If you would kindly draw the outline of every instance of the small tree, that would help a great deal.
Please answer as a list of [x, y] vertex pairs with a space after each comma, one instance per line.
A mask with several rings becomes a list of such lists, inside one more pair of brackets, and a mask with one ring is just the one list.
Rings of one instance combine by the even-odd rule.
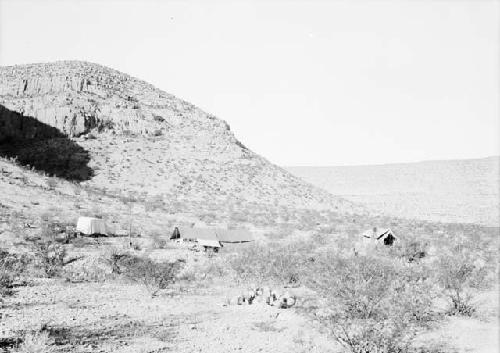
[[308, 251], [312, 244], [304, 242], [295, 242], [287, 245], [264, 245], [252, 244], [238, 251], [230, 260], [230, 264], [240, 279], [246, 281], [250, 280], [260, 284], [267, 282], [272, 282], [284, 285], [296, 284], [300, 281], [300, 277], [302, 265], [309, 260]]
[[49, 177], [46, 182], [47, 186], [50, 189], [48, 190], [53, 190], [57, 187], [58, 181], [56, 177]]
[[431, 296], [428, 282], [417, 271], [401, 266], [396, 262], [385, 259], [361, 256], [343, 258], [338, 255], [324, 257], [315, 261], [308, 269], [308, 286], [316, 291], [320, 297], [326, 299], [329, 312], [320, 319], [335, 339], [352, 353], [364, 353], [369, 352], [390, 353], [409, 352], [418, 328], [425, 325], [430, 317]]
[[24, 336], [21, 344], [12, 351], [15, 353], [50, 353], [55, 352], [54, 340], [50, 338], [50, 335], [48, 331], [38, 331], [34, 332], [27, 332]]
[[472, 302], [474, 290], [485, 287], [488, 272], [486, 266], [475, 256], [464, 248], [459, 251], [455, 251], [451, 254], [445, 254], [438, 260], [436, 273], [438, 282], [451, 302], [450, 314], [471, 315], [476, 309]]
[[64, 259], [66, 255], [66, 250], [63, 245], [57, 242], [56, 235], [60, 230], [60, 224], [48, 219], [48, 216], [44, 216], [39, 237], [31, 240], [31, 246], [39, 265], [48, 277], [53, 277], [59, 274], [64, 264]]
[[10, 253], [6, 251], [0, 250], [0, 298], [7, 295], [11, 294], [11, 291], [14, 286], [15, 282], [20, 279], [25, 269], [29, 262], [29, 258], [24, 255], [15, 255]]
[[136, 256], [127, 256], [122, 259], [120, 267], [120, 271], [125, 274], [125, 276], [134, 281], [143, 284], [151, 295], [153, 298], [161, 290], [168, 288], [171, 284], [175, 283], [176, 278], [182, 267], [183, 262], [179, 261], [172, 263], [158, 263], [147, 258], [143, 258]]

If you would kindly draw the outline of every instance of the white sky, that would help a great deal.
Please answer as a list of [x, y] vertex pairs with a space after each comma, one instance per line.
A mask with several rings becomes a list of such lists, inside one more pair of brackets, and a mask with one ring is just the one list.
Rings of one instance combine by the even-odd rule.
[[499, 154], [499, 33], [500, 1], [468, 1], [406, 0], [383, 1], [143, 1], [0, 0], [0, 65], [6, 65], [72, 59], [86, 60], [109, 66], [150, 82], [162, 89], [186, 100], [227, 121], [238, 138], [254, 151], [281, 165], [332, 165], [407, 162], [431, 159], [473, 158]]

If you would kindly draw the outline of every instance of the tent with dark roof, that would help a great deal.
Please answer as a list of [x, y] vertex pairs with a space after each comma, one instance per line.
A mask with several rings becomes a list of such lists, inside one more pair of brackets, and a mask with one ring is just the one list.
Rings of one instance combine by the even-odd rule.
[[211, 241], [217, 241], [223, 243], [241, 243], [253, 241], [254, 239], [252, 235], [248, 230], [242, 229], [230, 229], [232, 230], [215, 228], [203, 228], [175, 227], [175, 228], [170, 239], [182, 239], [190, 241], [196, 241], [200, 239]]
[[206, 251], [210, 249], [214, 251], [214, 252], [218, 252], [219, 248], [223, 247], [223, 245], [217, 240], [198, 239], [197, 241], [199, 245], [203, 247], [205, 250]]
[[175, 227], [171, 239], [180, 239], [197, 242], [201, 246], [205, 248], [205, 252], [206, 250], [211, 249], [216, 253], [222, 245], [217, 236], [216, 230], [212, 228], [203, 228]]
[[375, 241], [379, 241], [384, 243], [384, 245], [392, 245], [397, 239], [397, 238], [390, 228], [380, 229], [376, 228], [375, 226], [372, 230], [368, 230], [363, 233], [362, 236], [367, 239]]
[[215, 230], [216, 229], [204, 228], [176, 227], [175, 228], [172, 234], [171, 239], [182, 239], [190, 241], [195, 241], [198, 239], [213, 240], [217, 241], [218, 239]]

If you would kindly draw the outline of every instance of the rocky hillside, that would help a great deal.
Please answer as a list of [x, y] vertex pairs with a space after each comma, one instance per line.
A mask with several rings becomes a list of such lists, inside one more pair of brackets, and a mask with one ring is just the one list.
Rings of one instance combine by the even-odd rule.
[[160, 90], [145, 82], [106, 67], [86, 62], [71, 61], [6, 67], [0, 67], [0, 156], [15, 159], [22, 165], [31, 167], [46, 174], [81, 182], [83, 186], [101, 189], [103, 194], [114, 195], [128, 193], [145, 198], [156, 197], [175, 207], [175, 212], [242, 212], [248, 210], [279, 209], [326, 209], [342, 213], [363, 212], [361, 208], [310, 185], [252, 152], [237, 140], [226, 123], [186, 102]]

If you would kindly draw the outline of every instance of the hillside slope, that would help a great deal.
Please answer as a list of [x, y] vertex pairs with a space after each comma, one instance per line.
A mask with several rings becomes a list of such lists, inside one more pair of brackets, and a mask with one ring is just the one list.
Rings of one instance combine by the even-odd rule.
[[445, 222], [455, 222], [476, 223], [492, 226], [499, 226], [499, 191], [500, 185], [499, 156], [480, 159], [440, 161], [431, 161], [416, 163], [394, 164], [366, 166], [324, 167], [290, 167], [286, 169], [309, 182], [334, 194], [355, 202], [363, 203], [372, 208], [395, 216]]
[[127, 191], [144, 198], [159, 197], [174, 207], [175, 212], [207, 213], [234, 212], [262, 212], [263, 208], [310, 209], [326, 209], [346, 213], [363, 212], [362, 208], [306, 183], [249, 150], [236, 139], [226, 123], [190, 104], [126, 74], [96, 64], [72, 61], [5, 67], [0, 67], [0, 157], [15, 158], [19, 163], [47, 174], [70, 180], [81, 181], [83, 186], [98, 188], [105, 194], [116, 195]]

